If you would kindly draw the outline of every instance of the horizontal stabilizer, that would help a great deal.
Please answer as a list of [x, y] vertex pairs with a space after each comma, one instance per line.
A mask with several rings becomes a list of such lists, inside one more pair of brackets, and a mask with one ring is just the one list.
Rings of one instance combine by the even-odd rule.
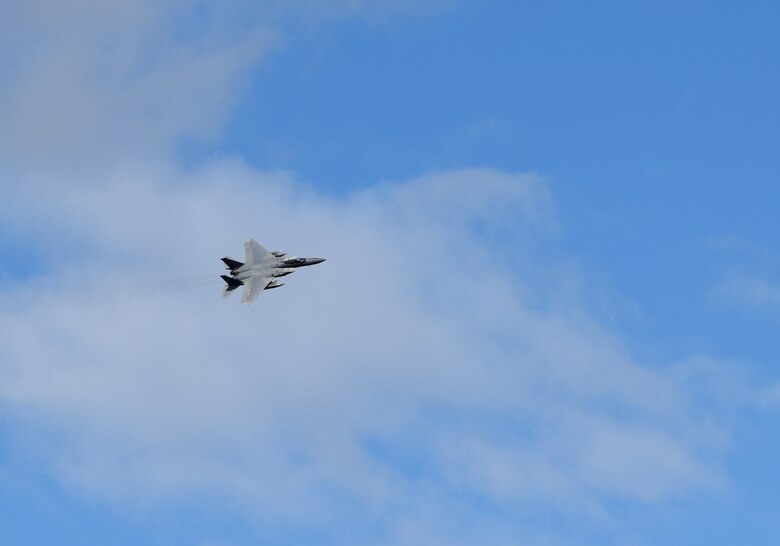
[[228, 269], [232, 270], [236, 270], [244, 265], [244, 263], [238, 261], [228, 257], [225, 257], [221, 259], [224, 262]]
[[234, 290], [240, 286], [242, 286], [244, 283], [240, 280], [230, 277], [226, 275], [221, 275], [221, 277], [227, 284], [226, 290], [230, 291]]

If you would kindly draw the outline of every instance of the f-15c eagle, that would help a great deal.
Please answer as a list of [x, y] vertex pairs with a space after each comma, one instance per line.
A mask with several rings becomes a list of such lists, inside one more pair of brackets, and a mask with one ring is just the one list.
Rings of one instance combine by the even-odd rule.
[[229, 257], [221, 258], [230, 274], [220, 276], [226, 283], [221, 296], [226, 299], [238, 287], [243, 286], [242, 304], [248, 305], [258, 297], [263, 290], [281, 287], [283, 283], [278, 283], [277, 278], [293, 273], [297, 268], [317, 264], [323, 262], [325, 258], [301, 258], [288, 256], [282, 251], [270, 252], [254, 240], [250, 240], [245, 243], [245, 262], [243, 263]]

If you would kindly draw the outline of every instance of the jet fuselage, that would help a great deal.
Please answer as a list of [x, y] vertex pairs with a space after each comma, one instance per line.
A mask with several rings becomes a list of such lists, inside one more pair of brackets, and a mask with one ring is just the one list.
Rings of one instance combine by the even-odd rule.
[[228, 296], [239, 287], [243, 286], [242, 304], [250, 304], [263, 290], [281, 287], [284, 283], [280, 283], [275, 279], [294, 273], [298, 268], [322, 263], [325, 258], [300, 258], [292, 256], [288, 256], [282, 251], [269, 252], [253, 239], [245, 242], [246, 261], [242, 262], [226, 256], [222, 260], [230, 274], [221, 276], [227, 285], [223, 287], [222, 297], [224, 298]]
[[231, 269], [230, 273], [233, 278], [242, 281], [251, 277], [255, 277], [263, 275], [268, 275], [274, 277], [280, 277], [288, 275], [292, 273], [298, 268], [318, 264], [326, 260], [323, 258], [290, 258], [274, 262], [263, 263], [251, 266], [244, 265], [236, 269]]

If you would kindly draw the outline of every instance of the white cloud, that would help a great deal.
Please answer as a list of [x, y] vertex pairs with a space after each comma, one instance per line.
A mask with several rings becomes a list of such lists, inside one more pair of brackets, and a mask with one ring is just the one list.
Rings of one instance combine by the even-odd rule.
[[[387, 524], [394, 533], [414, 519], [409, 498], [421, 498], [428, 509], [467, 504], [475, 496], [494, 503], [540, 502], [557, 509], [582, 511], [612, 498], [654, 501], [718, 483], [717, 466], [704, 453], [718, 443], [699, 431], [700, 421], [682, 384], [664, 373], [637, 365], [616, 337], [569, 303], [539, 296], [555, 289], [536, 275], [518, 278], [516, 272], [552, 267], [533, 258], [531, 239], [543, 238], [553, 220], [547, 188], [538, 178], [486, 170], [439, 172], [400, 185], [387, 185], [341, 200], [324, 197], [285, 174], [256, 172], [237, 163], [223, 162], [197, 173], [124, 176], [89, 194], [52, 186], [52, 201], [37, 200], [38, 191], [17, 189], [14, 198], [34, 236], [68, 241], [64, 249], [52, 249], [47, 269], [0, 299], [0, 397], [33, 442], [26, 447], [47, 461], [57, 476], [76, 487], [125, 502], [155, 503], [164, 498], [214, 491], [245, 502], [248, 511], [317, 527], [361, 515]], [[291, 277], [287, 287], [264, 295], [251, 307], [219, 299], [218, 258], [226, 253], [240, 254], [242, 241], [250, 236], [300, 255], [323, 255], [329, 261]], [[192, 286], [191, 279], [199, 275], [216, 280], [207, 286]]]
[[5, 121], [0, 133], [3, 163], [30, 170], [41, 165], [66, 169], [115, 165], [120, 160], [133, 162], [165, 157], [176, 140], [184, 136], [199, 138], [213, 137], [234, 102], [237, 79], [274, 43], [274, 34], [267, 26], [242, 24], [239, 18], [227, 22], [203, 11], [197, 2], [174, 0], [159, 2], [136, 0], [128, 2], [56, 2], [14, 3], [5, 14], [1, 29], [6, 36], [0, 51], [8, 76], [0, 96], [0, 113]]

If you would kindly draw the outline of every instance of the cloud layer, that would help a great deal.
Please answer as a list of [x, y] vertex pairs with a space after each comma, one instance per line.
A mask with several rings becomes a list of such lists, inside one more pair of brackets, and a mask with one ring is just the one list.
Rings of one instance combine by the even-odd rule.
[[[24, 285], [5, 291], [0, 302], [0, 397], [28, 441], [24, 446], [45, 460], [56, 476], [80, 489], [120, 501], [145, 504], [195, 494], [218, 494], [243, 503], [248, 514], [322, 529], [346, 522], [375, 521], [398, 541], [407, 526], [450, 533], [442, 514], [487, 502], [516, 513], [537, 502], [565, 512], [599, 511], [612, 498], [651, 502], [718, 483], [717, 465], [703, 453], [721, 440], [671, 375], [636, 364], [618, 339], [570, 301], [545, 295], [555, 293], [554, 265], [540, 262], [534, 251], [555, 223], [550, 194], [539, 178], [485, 170], [446, 171], [399, 184], [388, 184], [341, 200], [324, 197], [285, 173], [259, 173], [236, 162], [221, 162], [195, 173], [151, 173], [118, 179], [89, 194], [51, 187], [52, 201], [40, 202], [35, 191], [17, 190], [13, 200], [25, 210], [32, 238], [55, 230], [69, 251], [38, 247], [44, 268]], [[265, 294], [250, 307], [219, 299], [219, 257], [229, 252], [240, 258], [243, 239], [250, 237], [300, 255], [323, 255], [328, 262], [294, 274], [284, 288]]]

